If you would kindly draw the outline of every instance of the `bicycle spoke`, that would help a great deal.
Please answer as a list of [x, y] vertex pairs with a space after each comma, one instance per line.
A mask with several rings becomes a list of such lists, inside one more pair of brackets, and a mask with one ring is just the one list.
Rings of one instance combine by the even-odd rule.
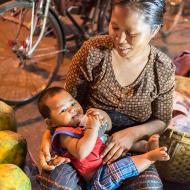
[[67, 49], [62, 49], [64, 50], [52, 51], [50, 53], [42, 54], [37, 55], [32, 58], [36, 59], [35, 58], [45, 57], [46, 56], [46, 58], [50, 58], [48, 57], [47, 56], [53, 56], [53, 55], [65, 52], [67, 52]]
[[[57, 22], [53, 15], [49, 13], [47, 19], [47, 23], [46, 28], [40, 42], [29, 58], [27, 53], [29, 50], [29, 43], [32, 42], [30, 47], [33, 47], [36, 42], [39, 38], [43, 23], [44, 16], [36, 13], [35, 17], [36, 23], [34, 23], [34, 32], [32, 37], [30, 39], [31, 16], [32, 12], [32, 8], [31, 4], [26, 2], [22, 3], [22, 2], [17, 3], [11, 2], [11, 8], [7, 8], [5, 12], [0, 17], [0, 25], [5, 27], [2, 28], [3, 38], [0, 34], [0, 41], [1, 39], [0, 48], [0, 98], [5, 101], [9, 100], [14, 103], [18, 101], [19, 102], [27, 101], [40, 93], [51, 82], [54, 75], [62, 61], [62, 54], [65, 50], [63, 46], [61, 31]], [[32, 41], [27, 40], [32, 39]]]

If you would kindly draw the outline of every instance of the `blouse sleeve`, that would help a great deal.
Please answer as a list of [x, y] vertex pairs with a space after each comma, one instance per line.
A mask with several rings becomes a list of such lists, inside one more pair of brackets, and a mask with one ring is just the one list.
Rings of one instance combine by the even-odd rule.
[[72, 60], [71, 66], [68, 73], [65, 83], [65, 89], [75, 97], [80, 103], [84, 108], [88, 104], [90, 87], [91, 83], [93, 83], [97, 76], [94, 76], [94, 70], [101, 62], [104, 56], [104, 49], [111, 48], [113, 44], [110, 36], [106, 35], [104, 36], [99, 36], [92, 38], [87, 41], [83, 43], [82, 47], [79, 50], [75, 55]]
[[[164, 66], [159, 66], [159, 68], [157, 70], [157, 80], [158, 86], [157, 88], [158, 94], [156, 98], [152, 103], [152, 114], [153, 118], [155, 118], [164, 121], [167, 125], [171, 119], [172, 115], [173, 106], [173, 102], [175, 86], [175, 67], [170, 61]], [[158, 62], [158, 64], [162, 65], [163, 63]]]
[[86, 99], [88, 94], [88, 89], [89, 91], [88, 85], [90, 80], [88, 76], [87, 71], [85, 68], [85, 66], [88, 54], [88, 44], [85, 42], [83, 45], [75, 55], [72, 60], [71, 65], [68, 72], [64, 86], [65, 90], [67, 91], [74, 97], [78, 100], [81, 105], [85, 104], [84, 103], [84, 99]]

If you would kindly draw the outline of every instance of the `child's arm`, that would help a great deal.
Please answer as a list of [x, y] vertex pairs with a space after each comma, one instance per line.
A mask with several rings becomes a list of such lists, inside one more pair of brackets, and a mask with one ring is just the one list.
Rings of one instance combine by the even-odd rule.
[[97, 137], [98, 137], [98, 133], [100, 126], [99, 118], [97, 116], [91, 117], [93, 116], [89, 116], [86, 125], [86, 129], [83, 136], [79, 139], [65, 135], [60, 135], [60, 142], [62, 147], [67, 149], [69, 153], [79, 159], [83, 159], [88, 156], [93, 149], [96, 143]]

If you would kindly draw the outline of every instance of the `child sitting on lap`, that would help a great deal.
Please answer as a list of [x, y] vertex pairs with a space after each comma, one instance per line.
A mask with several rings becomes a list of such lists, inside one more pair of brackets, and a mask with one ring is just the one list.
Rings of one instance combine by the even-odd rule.
[[39, 110], [46, 122], [52, 132], [52, 148], [58, 156], [56, 156], [48, 163], [55, 166], [61, 163], [61, 158], [66, 157], [70, 158], [72, 164], [75, 168], [84, 178], [88, 183], [88, 189], [116, 189], [121, 183], [123, 181], [127, 179], [138, 175], [146, 169], [157, 160], [164, 161], [169, 160], [169, 156], [166, 152], [166, 147], [159, 148], [158, 145], [159, 136], [155, 135], [151, 136], [148, 142], [140, 141], [135, 144], [132, 148], [133, 150], [141, 152], [145, 150], [145, 144], [147, 152], [143, 154], [129, 157], [127, 155], [120, 159], [115, 161], [112, 163], [103, 165], [101, 154], [107, 145], [105, 144], [107, 137], [104, 132], [111, 130], [111, 121], [108, 115], [104, 111], [94, 108], [88, 109], [85, 115], [79, 103], [67, 92], [63, 88], [57, 87], [53, 87], [44, 91], [39, 100], [38, 104]]

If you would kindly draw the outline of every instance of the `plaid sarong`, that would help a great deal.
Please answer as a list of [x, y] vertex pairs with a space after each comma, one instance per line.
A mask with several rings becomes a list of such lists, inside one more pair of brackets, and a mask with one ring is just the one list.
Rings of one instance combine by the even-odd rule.
[[120, 186], [123, 181], [127, 179], [138, 175], [139, 174], [136, 168], [136, 167], [130, 157], [125, 157], [112, 163], [108, 165], [104, 165], [99, 168], [95, 175], [93, 179], [90, 183], [87, 188], [89, 190], [111, 190], [115, 189]]

